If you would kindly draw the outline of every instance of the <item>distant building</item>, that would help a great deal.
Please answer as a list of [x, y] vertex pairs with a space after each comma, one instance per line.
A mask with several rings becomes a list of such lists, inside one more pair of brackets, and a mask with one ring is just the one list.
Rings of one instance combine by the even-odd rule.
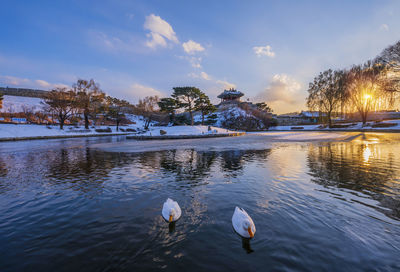
[[27, 119], [25, 118], [11, 118], [11, 121], [14, 123], [27, 123]]
[[316, 124], [319, 120], [322, 117], [326, 117], [326, 113], [321, 113], [317, 111], [301, 111], [300, 113], [296, 112], [292, 113], [282, 114], [277, 116], [278, 124], [281, 125], [288, 125], [307, 124]]

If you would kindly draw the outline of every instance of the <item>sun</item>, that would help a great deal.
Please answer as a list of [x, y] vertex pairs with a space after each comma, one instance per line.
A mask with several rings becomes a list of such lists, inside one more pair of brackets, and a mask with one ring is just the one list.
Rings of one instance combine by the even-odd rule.
[[367, 100], [371, 98], [372, 96], [369, 94], [365, 94], [364, 97], [365, 100]]

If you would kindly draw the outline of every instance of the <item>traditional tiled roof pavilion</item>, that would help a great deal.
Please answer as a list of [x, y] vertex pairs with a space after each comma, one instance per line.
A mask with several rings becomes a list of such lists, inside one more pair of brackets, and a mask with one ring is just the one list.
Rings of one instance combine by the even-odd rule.
[[235, 89], [232, 88], [228, 90], [224, 90], [220, 95], [216, 96], [222, 100], [221, 102], [228, 102], [235, 101], [239, 102], [241, 97], [245, 95], [242, 92], [238, 91]]

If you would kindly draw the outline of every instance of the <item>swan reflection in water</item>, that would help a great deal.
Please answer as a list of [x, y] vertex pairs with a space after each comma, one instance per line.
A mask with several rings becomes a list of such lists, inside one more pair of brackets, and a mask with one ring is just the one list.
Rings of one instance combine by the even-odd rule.
[[176, 223], [174, 220], [173, 222], [169, 223], [169, 233], [171, 233], [175, 231]]
[[248, 254], [255, 252], [254, 251], [251, 247], [250, 240], [252, 239], [248, 238], [241, 237], [242, 241], [242, 247], [246, 252]]

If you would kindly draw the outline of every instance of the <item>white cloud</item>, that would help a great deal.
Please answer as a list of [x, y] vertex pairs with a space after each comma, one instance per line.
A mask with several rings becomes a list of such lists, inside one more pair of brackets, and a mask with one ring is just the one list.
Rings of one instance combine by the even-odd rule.
[[205, 50], [203, 46], [202, 45], [198, 43], [193, 41], [194, 40], [190, 40], [182, 44], [184, 51], [189, 54], [195, 54], [197, 52], [201, 52]]
[[112, 52], [125, 51], [131, 51], [133, 47], [130, 43], [131, 42], [124, 41], [121, 39], [115, 36], [108, 35], [100, 31], [89, 31], [90, 43], [97, 47], [99, 47], [104, 50]]
[[389, 26], [387, 24], [383, 24], [380, 26], [380, 30], [383, 31], [389, 31]]
[[167, 46], [167, 42], [166, 41], [160, 34], [151, 32], [152, 33], [147, 34], [146, 36], [152, 39], [146, 41], [146, 46], [147, 46], [154, 49], [158, 46], [165, 47]]
[[208, 74], [203, 71], [200, 73], [200, 75], [201, 77], [206, 80], [211, 80], [211, 78]]
[[36, 83], [40, 86], [44, 88], [47, 88], [51, 86], [51, 84], [46, 81], [42, 80], [35, 80]]
[[5, 76], [0, 76], [0, 81], [1, 85], [5, 85], [6, 86], [10, 85], [15, 86], [22, 86], [26, 87], [28, 85], [32, 83], [31, 80], [24, 78], [20, 78], [12, 76], [7, 76], [7, 75]]
[[211, 76], [206, 73], [207, 72], [202, 71], [202, 72], [199, 73], [201, 74], [193, 73], [189, 73], [188, 76], [194, 78], [201, 78], [205, 80], [210, 81], [212, 79]]
[[273, 76], [269, 85], [266, 89], [258, 94], [254, 99], [258, 101], [266, 102], [272, 107], [275, 112], [282, 113], [301, 109], [304, 105], [305, 98], [305, 94], [302, 90], [302, 86], [299, 82], [285, 74], [277, 74]]
[[236, 88], [236, 85], [227, 81], [223, 80], [217, 80], [216, 83], [220, 85], [223, 85], [221, 86], [225, 89]]
[[13, 87], [20, 88], [27, 88], [42, 89], [47, 90], [59, 87], [66, 88], [71, 87], [64, 84], [60, 84], [50, 83], [44, 80], [39, 79], [37, 80], [31, 80], [26, 78], [22, 78], [11, 76], [1, 76], [0, 74], [0, 85]]
[[201, 57], [187, 56], [178, 56], [178, 58], [183, 59], [188, 61], [193, 68], [202, 68], [202, 67], [201, 63], [202, 59]]
[[175, 32], [169, 23], [164, 20], [160, 17], [152, 14], [147, 16], [144, 24], [144, 29], [148, 30], [151, 32], [146, 36], [150, 39], [146, 42], [146, 46], [147, 46], [153, 49], [157, 48], [158, 46], [165, 47], [168, 45], [166, 39], [175, 43], [179, 42]]
[[164, 95], [162, 92], [151, 87], [145, 86], [137, 83], [133, 83], [129, 88], [129, 94], [130, 94], [132, 98], [142, 98], [148, 96], [154, 96], [156, 95], [160, 97]]
[[272, 51], [272, 47], [268, 45], [265, 46], [253, 47], [253, 50], [255, 54], [259, 57], [265, 56], [273, 58], [274, 56], [275, 58], [275, 52]]

